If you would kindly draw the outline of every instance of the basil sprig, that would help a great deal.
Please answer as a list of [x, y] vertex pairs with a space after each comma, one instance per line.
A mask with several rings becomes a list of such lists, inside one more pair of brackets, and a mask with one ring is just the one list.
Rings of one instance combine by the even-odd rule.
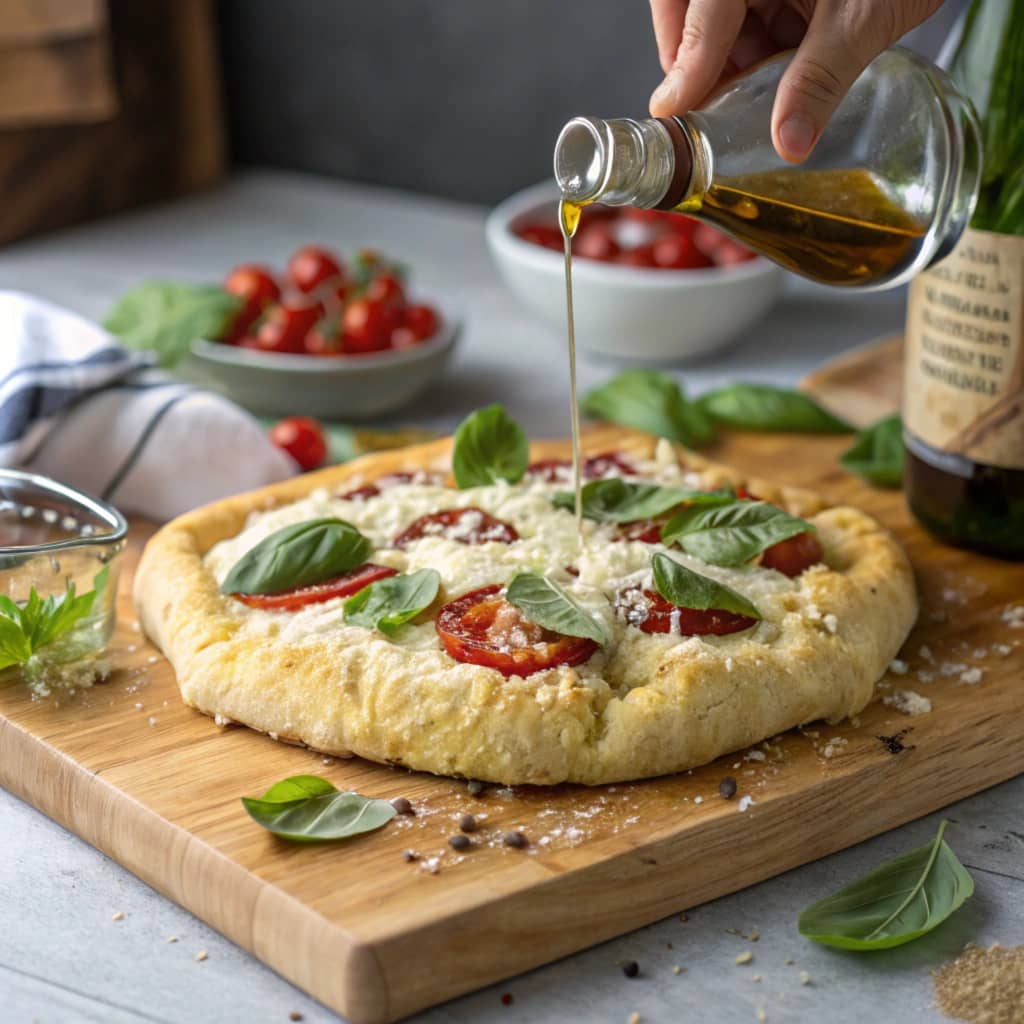
[[754, 604], [740, 593], [717, 581], [694, 572], [662, 552], [658, 552], [651, 558], [655, 588], [659, 594], [671, 603], [680, 607], [697, 610], [725, 610], [760, 620], [762, 616]]
[[597, 418], [636, 429], [692, 447], [708, 444], [715, 436], [714, 426], [706, 412], [696, 403], [687, 401], [678, 383], [666, 375], [653, 370], [630, 369], [586, 394], [581, 403], [581, 410]]
[[287, 526], [269, 535], [244, 554], [232, 568], [220, 587], [222, 593], [269, 594], [317, 583], [347, 571], [365, 562], [371, 550], [371, 544], [353, 525], [336, 518], [321, 518]]
[[774, 544], [801, 533], [815, 530], [812, 525], [766, 502], [734, 500], [730, 503], [711, 507], [683, 507], [662, 529], [662, 540], [666, 545], [677, 544], [684, 550], [710, 564], [725, 566], [736, 566], [747, 562]]
[[275, 784], [260, 798], [243, 797], [242, 802], [250, 817], [258, 824], [280, 838], [302, 842], [344, 839], [380, 828], [395, 816], [396, 810], [388, 801], [365, 797], [353, 792], [340, 791], [328, 781], [318, 776], [301, 775], [287, 778]]
[[[705, 492], [683, 487], [672, 487], [628, 481], [615, 477], [588, 482], [582, 489], [582, 513], [584, 517], [600, 522], [618, 523], [657, 517], [683, 503], [707, 505], [736, 500], [732, 491]], [[570, 492], [557, 492], [551, 499], [556, 507], [572, 511], [575, 507], [575, 495]]]
[[945, 920], [974, 893], [973, 879], [944, 840], [943, 835], [947, 823], [943, 821], [934, 840], [923, 847], [889, 861], [832, 895], [813, 904], [800, 915], [798, 927], [801, 934], [823, 944], [852, 950], [877, 950], [904, 944], [924, 935]]
[[242, 305], [244, 299], [226, 292], [219, 285], [210, 285], [155, 281], [141, 284], [124, 295], [104, 319], [103, 326], [128, 348], [155, 352], [162, 366], [173, 367], [188, 355], [193, 341], [197, 339], [216, 339], [223, 334]]
[[817, 434], [852, 433], [850, 425], [828, 412], [810, 397], [802, 392], [761, 384], [737, 383], [703, 394], [698, 401], [699, 406], [715, 421], [740, 430], [758, 430]]
[[378, 630], [390, 636], [432, 604], [436, 597], [440, 582], [440, 574], [434, 569], [422, 569], [411, 574], [392, 576], [378, 580], [359, 591], [344, 603], [345, 622]]
[[849, 471], [878, 486], [885, 487], [899, 487], [902, 481], [904, 458], [901, 418], [897, 415], [892, 415], [877, 422], [857, 435], [853, 445], [840, 457], [840, 463]]
[[545, 576], [529, 573], [519, 573], [509, 582], [505, 595], [506, 599], [520, 609], [529, 620], [548, 629], [565, 635], [590, 639], [603, 646], [608, 640], [601, 625], [568, 594], [554, 582]]
[[502, 479], [514, 483], [523, 477], [529, 461], [529, 446], [527, 436], [501, 405], [495, 404], [476, 411], [468, 416], [456, 430], [452, 460], [452, 469], [457, 486], [462, 489], [493, 484]]

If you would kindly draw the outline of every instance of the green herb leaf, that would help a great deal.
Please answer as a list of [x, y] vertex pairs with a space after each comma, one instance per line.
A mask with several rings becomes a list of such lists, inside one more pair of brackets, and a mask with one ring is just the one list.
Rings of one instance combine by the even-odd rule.
[[824, 434], [852, 432], [852, 428], [846, 423], [825, 410], [807, 395], [802, 392], [765, 385], [745, 383], [738, 383], [704, 394], [697, 402], [715, 420], [737, 429]]
[[608, 640], [600, 623], [559, 586], [545, 576], [531, 573], [519, 573], [511, 580], [506, 590], [505, 597], [523, 612], [529, 620], [545, 628], [564, 635], [591, 639], [603, 646]]
[[858, 434], [853, 444], [840, 458], [840, 463], [849, 471], [878, 486], [887, 487], [899, 487], [902, 481], [904, 456], [901, 419], [897, 414], [883, 419]]
[[[704, 492], [682, 487], [669, 487], [623, 480], [622, 478], [613, 477], [589, 482], [582, 489], [582, 512], [584, 517], [600, 522], [625, 522], [656, 517], [683, 503], [707, 505], [735, 501], [735, 494], [731, 491]], [[576, 497], [570, 492], [557, 492], [551, 500], [556, 507], [574, 511]]]
[[655, 587], [659, 594], [674, 605], [685, 608], [699, 610], [722, 610], [734, 612], [758, 620], [763, 618], [755, 605], [745, 597], [726, 585], [692, 571], [661, 551], [652, 556], [652, 564]]
[[274, 785], [260, 798], [241, 798], [244, 807], [254, 821], [278, 837], [295, 841], [324, 841], [348, 838], [380, 828], [395, 816], [396, 811], [388, 801], [365, 797], [353, 792], [338, 791], [329, 781], [316, 776], [303, 775], [288, 778]]
[[711, 507], [685, 507], [670, 520], [662, 530], [662, 540], [666, 545], [677, 544], [684, 550], [710, 564], [725, 566], [741, 565], [779, 541], [815, 529], [812, 525], [766, 502], [734, 500], [730, 503]]
[[344, 605], [345, 618], [348, 622], [371, 629], [375, 628], [388, 635], [393, 635], [404, 625], [432, 604], [436, 597], [440, 582], [440, 574], [434, 569], [423, 569], [408, 575], [399, 575], [381, 579], [367, 586], [348, 599]]
[[128, 348], [155, 352], [162, 366], [173, 367], [188, 355], [193, 341], [197, 339], [216, 339], [222, 335], [244, 302], [240, 297], [229, 294], [217, 285], [200, 285], [175, 282], [147, 282], [133, 289], [121, 298], [103, 321], [103, 326]]
[[476, 411], [468, 416], [460, 425], [455, 434], [452, 467], [457, 486], [461, 489], [491, 485], [501, 479], [514, 483], [523, 477], [529, 461], [529, 446], [527, 436], [501, 405], [495, 404]]
[[942, 837], [947, 823], [943, 821], [933, 842], [888, 862], [830, 896], [815, 903], [799, 915], [799, 932], [806, 937], [827, 945], [854, 950], [884, 949], [909, 942], [929, 932], [952, 914], [974, 893], [973, 879]]
[[220, 588], [223, 593], [270, 594], [293, 588], [314, 584], [340, 574], [365, 562], [371, 550], [370, 542], [351, 524], [337, 518], [322, 518], [291, 525], [278, 530], [262, 540], [240, 558], [227, 575]]
[[715, 436], [714, 425], [706, 412], [696, 403], [688, 402], [675, 379], [653, 370], [633, 369], [624, 372], [587, 394], [581, 403], [581, 409], [594, 417], [636, 429], [693, 447], [709, 443]]

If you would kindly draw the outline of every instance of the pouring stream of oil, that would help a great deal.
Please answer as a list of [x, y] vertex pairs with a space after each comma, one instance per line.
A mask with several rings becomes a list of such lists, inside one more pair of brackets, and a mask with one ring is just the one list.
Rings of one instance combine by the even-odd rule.
[[580, 205], [563, 200], [559, 203], [559, 221], [564, 243], [564, 250], [570, 389], [573, 476], [574, 484], [576, 529], [582, 544], [582, 503], [580, 441], [580, 420], [577, 393], [577, 380], [572, 277], [571, 243], [579, 223], [582, 209]]

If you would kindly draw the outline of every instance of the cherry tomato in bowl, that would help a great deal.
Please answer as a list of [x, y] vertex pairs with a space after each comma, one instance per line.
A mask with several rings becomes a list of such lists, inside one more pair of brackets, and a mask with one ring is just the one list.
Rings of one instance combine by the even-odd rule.
[[287, 278], [296, 289], [304, 293], [312, 292], [329, 280], [342, 276], [342, 264], [335, 254], [321, 246], [313, 245], [306, 245], [297, 250], [290, 258], [287, 268]]
[[318, 468], [326, 460], [328, 448], [325, 434], [318, 421], [310, 417], [287, 417], [272, 426], [269, 433], [270, 441], [293, 458], [303, 471], [308, 471]]

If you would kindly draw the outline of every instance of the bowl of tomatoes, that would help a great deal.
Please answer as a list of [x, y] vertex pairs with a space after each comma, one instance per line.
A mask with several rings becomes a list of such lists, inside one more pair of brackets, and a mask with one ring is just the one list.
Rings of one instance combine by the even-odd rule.
[[[594, 353], [630, 361], [679, 362], [720, 351], [749, 331], [777, 300], [785, 277], [780, 269], [711, 226], [676, 213], [595, 206], [584, 207], [573, 245], [574, 307], [577, 345]], [[566, 315], [563, 242], [557, 219], [558, 193], [553, 183], [544, 183], [517, 193], [497, 206], [488, 218], [486, 233], [492, 256], [507, 285], [526, 306], [561, 334], [565, 333]]]
[[219, 336], [195, 341], [190, 349], [190, 375], [203, 377], [246, 408], [263, 415], [287, 415], [300, 412], [326, 419], [362, 419], [385, 414], [405, 405], [429, 386], [446, 364], [457, 339], [458, 325], [453, 313], [436, 301], [424, 302], [410, 293], [407, 271], [373, 251], [362, 250], [348, 263], [327, 247], [307, 245], [294, 252], [282, 274], [263, 264], [241, 264], [229, 272], [220, 288], [236, 300]]

